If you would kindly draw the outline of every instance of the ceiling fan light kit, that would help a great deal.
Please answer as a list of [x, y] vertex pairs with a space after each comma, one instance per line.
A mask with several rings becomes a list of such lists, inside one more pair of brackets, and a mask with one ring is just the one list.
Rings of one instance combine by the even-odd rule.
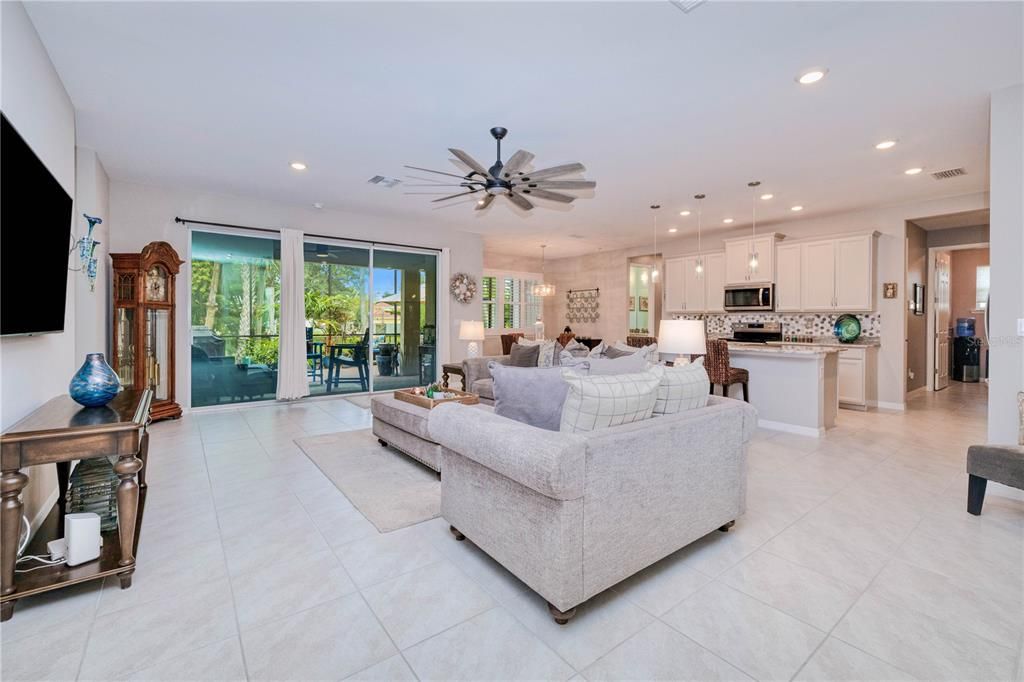
[[460, 187], [463, 191], [432, 200], [432, 204], [465, 197], [482, 192], [484, 196], [476, 202], [475, 210], [486, 210], [496, 197], [504, 196], [514, 205], [525, 211], [533, 210], [534, 205], [528, 197], [565, 204], [571, 204], [577, 197], [570, 194], [564, 194], [564, 190], [584, 190], [596, 188], [596, 182], [585, 180], [561, 180], [555, 179], [564, 176], [583, 173], [586, 169], [581, 163], [573, 163], [532, 171], [523, 170], [535, 159], [532, 153], [519, 149], [504, 163], [501, 158], [501, 143], [508, 133], [505, 127], [494, 127], [489, 130], [496, 142], [497, 150], [496, 161], [490, 168], [486, 168], [463, 150], [449, 147], [449, 152], [471, 171], [464, 176], [410, 165], [404, 166], [409, 169], [457, 178], [462, 182], [456, 183], [434, 183], [434, 187]]

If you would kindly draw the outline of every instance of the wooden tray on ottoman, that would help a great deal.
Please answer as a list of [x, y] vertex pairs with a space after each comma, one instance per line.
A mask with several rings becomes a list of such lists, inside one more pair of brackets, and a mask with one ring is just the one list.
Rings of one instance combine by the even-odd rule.
[[438, 399], [429, 398], [424, 394], [418, 394], [414, 393], [415, 389], [401, 389], [394, 391], [394, 398], [429, 410], [443, 403], [456, 402], [468, 405], [475, 405], [479, 403], [479, 396], [475, 394], [455, 389], [447, 389], [446, 392], [457, 394], [456, 398]]

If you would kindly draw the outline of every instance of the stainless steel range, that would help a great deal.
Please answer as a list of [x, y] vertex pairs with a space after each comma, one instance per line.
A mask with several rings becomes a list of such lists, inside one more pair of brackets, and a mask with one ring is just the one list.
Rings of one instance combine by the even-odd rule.
[[732, 341], [750, 343], [766, 343], [770, 341], [782, 341], [782, 332], [781, 323], [775, 322], [764, 322], [762, 323], [737, 323], [732, 326], [732, 336], [725, 340]]

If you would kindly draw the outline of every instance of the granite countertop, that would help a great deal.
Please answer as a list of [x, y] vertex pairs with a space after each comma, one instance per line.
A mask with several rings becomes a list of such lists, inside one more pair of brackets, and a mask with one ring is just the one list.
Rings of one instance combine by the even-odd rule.
[[861, 337], [854, 341], [849, 343], [843, 343], [834, 337], [818, 337], [810, 342], [788, 342], [784, 341], [774, 342], [768, 342], [769, 345], [790, 345], [828, 347], [881, 347], [880, 339], [876, 337]]
[[777, 355], [819, 357], [834, 353], [840, 353], [843, 349], [837, 346], [801, 344], [775, 344], [735, 342], [729, 341], [728, 346], [730, 351], [738, 353], [749, 353], [763, 355]]

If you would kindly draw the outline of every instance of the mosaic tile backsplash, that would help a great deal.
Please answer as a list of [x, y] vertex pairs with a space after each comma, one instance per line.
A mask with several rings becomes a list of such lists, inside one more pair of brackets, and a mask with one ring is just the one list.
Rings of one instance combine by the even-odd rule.
[[[752, 313], [689, 315], [678, 315], [678, 319], [706, 319], [708, 334], [731, 334], [733, 324], [756, 322], [781, 322], [784, 333], [802, 334], [817, 337], [832, 336], [834, 321], [842, 314], [810, 313]], [[881, 337], [881, 313], [856, 314], [861, 323], [863, 337]]]

